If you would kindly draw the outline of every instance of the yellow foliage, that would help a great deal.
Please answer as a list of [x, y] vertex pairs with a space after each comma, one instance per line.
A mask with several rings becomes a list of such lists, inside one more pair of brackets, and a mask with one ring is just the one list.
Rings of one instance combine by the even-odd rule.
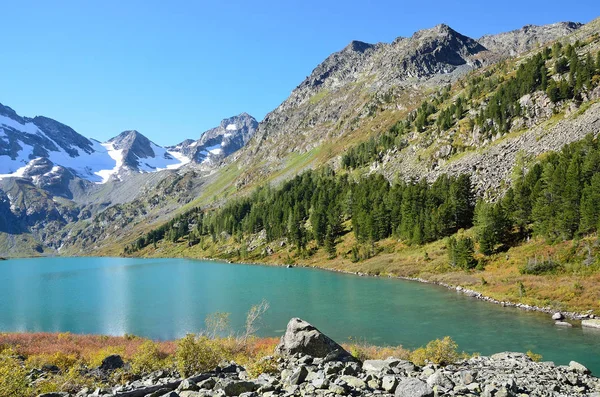
[[92, 353], [88, 358], [88, 362], [90, 367], [97, 367], [101, 365], [103, 360], [107, 357], [111, 355], [119, 355], [123, 357], [125, 354], [125, 350], [123, 347], [111, 346], [107, 346], [97, 351]]
[[147, 340], [140, 345], [136, 353], [131, 360], [131, 371], [137, 374], [146, 374], [157, 370], [166, 368], [171, 366], [172, 363], [167, 360], [167, 355], [160, 351], [159, 345], [153, 341]]
[[430, 342], [424, 347], [421, 347], [412, 352], [410, 356], [412, 362], [421, 366], [430, 363], [441, 365], [449, 365], [467, 357], [466, 353], [459, 353], [457, 343], [448, 336], [447, 336], [442, 339], [437, 339]]
[[541, 354], [537, 354], [529, 350], [526, 354], [531, 360], [535, 362], [539, 362], [542, 360], [542, 356]]
[[0, 356], [0, 397], [24, 397], [28, 395], [29, 390], [26, 377], [27, 373], [24, 367], [17, 359], [12, 357], [13, 350], [5, 349]]
[[247, 371], [251, 377], [255, 378], [264, 373], [269, 374], [275, 374], [279, 372], [277, 358], [273, 356], [266, 356], [268, 357], [263, 357], [257, 360], [250, 361], [245, 367]]
[[72, 367], [79, 361], [77, 357], [73, 354], [66, 354], [61, 352], [57, 352], [52, 354], [41, 354], [29, 356], [26, 361], [27, 367], [32, 368], [40, 368], [46, 365], [54, 365], [58, 367], [61, 371], [67, 371]]
[[182, 376], [187, 377], [195, 374], [212, 370], [222, 361], [228, 359], [228, 355], [222, 344], [219, 340], [211, 339], [205, 336], [196, 336], [192, 334], [188, 334], [177, 342], [177, 349], [175, 354], [177, 369]]
[[102, 382], [98, 382], [95, 378], [85, 376], [81, 374], [81, 368], [78, 366], [74, 366], [60, 374], [55, 375], [35, 384], [35, 395], [46, 393], [59, 392], [66, 392], [74, 394], [85, 387], [92, 390], [96, 388], [106, 386]]

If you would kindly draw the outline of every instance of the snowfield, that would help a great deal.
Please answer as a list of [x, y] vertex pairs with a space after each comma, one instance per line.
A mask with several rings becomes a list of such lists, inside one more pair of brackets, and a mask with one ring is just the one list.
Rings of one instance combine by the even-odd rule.
[[[55, 164], [71, 170], [75, 174], [80, 177], [96, 183], [106, 183], [114, 174], [118, 178], [119, 172], [124, 168], [122, 150], [117, 150], [109, 143], [101, 143], [93, 139], [89, 140], [92, 146], [93, 152], [87, 153], [79, 147], [70, 147], [77, 151], [77, 155], [73, 157], [69, 154], [34, 124], [30, 122], [23, 124], [5, 116], [0, 116], [0, 144], [7, 145], [8, 139], [5, 130], [15, 130], [24, 135], [39, 136], [52, 141], [59, 151], [48, 150], [48, 159]], [[186, 157], [177, 153], [173, 153], [153, 143], [152, 148], [156, 157], [138, 158], [140, 172], [154, 172], [166, 169], [176, 169], [191, 161]], [[16, 151], [16, 155], [12, 158], [8, 155], [0, 155], [0, 178], [13, 177], [22, 177], [27, 165], [38, 156], [34, 156], [34, 147], [17, 139], [17, 145], [21, 148]]]

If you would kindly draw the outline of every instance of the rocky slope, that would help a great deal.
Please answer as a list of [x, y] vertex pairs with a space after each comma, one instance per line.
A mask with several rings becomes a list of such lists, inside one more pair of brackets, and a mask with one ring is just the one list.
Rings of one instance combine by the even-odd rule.
[[[94, 391], [84, 389], [76, 396], [163, 397], [254, 396], [386, 396], [409, 397], [459, 396], [600, 396], [600, 380], [590, 374], [586, 367], [572, 360], [568, 366], [558, 366], [551, 362], [535, 362], [525, 354], [505, 352], [486, 357], [476, 357], [443, 366], [432, 364], [418, 366], [409, 361], [394, 358], [359, 361], [353, 357], [340, 346], [307, 322], [296, 318], [290, 321], [277, 349], [277, 371], [264, 373], [253, 379], [244, 368], [234, 363], [224, 363], [213, 371], [199, 374], [183, 379], [174, 374], [160, 371], [122, 386]], [[119, 356], [111, 356], [106, 359], [98, 369], [92, 370], [95, 374], [109, 378], [113, 371], [125, 367]], [[51, 396], [70, 396], [66, 393]]]
[[194, 141], [190, 139], [184, 141], [175, 146], [166, 148], [173, 153], [179, 153], [196, 163], [210, 166], [214, 165], [235, 152], [245, 146], [255, 133], [259, 123], [251, 116], [246, 113], [241, 114], [222, 120], [219, 126], [202, 133], [200, 139]]
[[356, 131], [361, 131], [363, 135], [373, 128], [372, 124], [385, 125], [385, 121], [378, 121], [378, 113], [388, 111], [401, 114], [414, 108], [426, 90], [453, 82], [470, 71], [495, 63], [509, 55], [520, 54], [531, 49], [537, 45], [551, 41], [576, 31], [582, 25], [570, 22], [544, 26], [527, 26], [520, 30], [498, 35], [486, 36], [478, 41], [462, 35], [446, 25], [439, 25], [433, 28], [419, 31], [409, 38], [399, 37], [391, 43], [371, 44], [355, 41], [339, 52], [333, 54], [317, 67], [291, 94], [280, 106], [266, 116], [260, 124], [255, 138], [241, 154], [244, 166], [256, 164], [258, 159], [266, 161], [259, 169], [247, 172], [243, 177], [245, 184], [280, 167], [281, 159], [292, 153], [307, 152], [327, 142], [350, 136]]
[[578, 30], [582, 25], [581, 23], [569, 22], [562, 22], [553, 24], [541, 26], [531, 25], [526, 25], [520, 29], [493, 35], [484, 35], [477, 41], [487, 49], [503, 56], [515, 56], [557, 39], [557, 38], [566, 36]]

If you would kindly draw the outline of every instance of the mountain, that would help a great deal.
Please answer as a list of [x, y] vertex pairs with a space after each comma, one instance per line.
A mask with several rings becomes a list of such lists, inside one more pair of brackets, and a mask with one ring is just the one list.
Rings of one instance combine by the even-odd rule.
[[[29, 211], [35, 215], [54, 205], [59, 206], [54, 213], [64, 214], [54, 226], [50, 226], [56, 217], [30, 217], [31, 221], [23, 223], [22, 236], [33, 235], [33, 244], [65, 254], [122, 253], [124, 244], [131, 244], [154, 226], [167, 223], [181, 226], [177, 217], [186, 209], [217, 208], [233, 198], [248, 195], [258, 186], [270, 183], [275, 186], [308, 169], [329, 165], [337, 172], [346, 173], [342, 161], [348, 152], [356, 149], [363, 161], [353, 175], [383, 174], [387, 180], [425, 178], [431, 181], [442, 172], [457, 174], [473, 171], [479, 194], [504, 184], [523, 141], [535, 155], [580, 138], [597, 124], [595, 118], [597, 106], [589, 107], [571, 99], [555, 104], [542, 92], [534, 92], [519, 98], [519, 115], [506, 128], [512, 134], [504, 138], [493, 121], [477, 116], [487, 108], [489, 99], [515, 71], [519, 63], [528, 61], [541, 42], [558, 40], [566, 44], [578, 40], [595, 45], [594, 33], [600, 31], [597, 22], [584, 25], [565, 23], [540, 27], [529, 27], [513, 32], [476, 39], [465, 36], [442, 24], [387, 43], [372, 44], [356, 41], [328, 57], [292, 91], [291, 95], [259, 123], [249, 115], [243, 114], [222, 121], [219, 126], [203, 133], [198, 140], [189, 139], [173, 146], [159, 148], [136, 131], [127, 131], [103, 144], [88, 140], [99, 153], [102, 149], [111, 160], [110, 166], [91, 173], [107, 183], [95, 184], [81, 178], [77, 169], [58, 162], [38, 160], [28, 170], [18, 168], [10, 171], [29, 175], [30, 179], [10, 178], [0, 180], [0, 188], [7, 193], [0, 198], [0, 212], [9, 209], [21, 224]], [[69, 185], [73, 194], [53, 204], [45, 202], [58, 196], [46, 190], [41, 193], [30, 186], [39, 180]], [[0, 249], [16, 242], [15, 234], [0, 234]], [[449, 109], [460, 114], [447, 125], [438, 123]], [[452, 107], [458, 95], [466, 99], [461, 113]], [[498, 147], [508, 147], [509, 154], [505, 163]], [[169, 169], [176, 160], [189, 163], [175, 170]], [[565, 120], [558, 119], [547, 125], [554, 114], [565, 114]], [[588, 102], [596, 97], [586, 92]], [[16, 197], [25, 197], [15, 207]], [[550, 134], [539, 139], [547, 129]]]
[[526, 25], [520, 29], [493, 35], [484, 35], [477, 41], [487, 49], [496, 53], [506, 56], [514, 56], [531, 50], [538, 46], [564, 36], [571, 34], [583, 26], [581, 23], [569, 22], [562, 22], [553, 24], [541, 26], [531, 25]]
[[134, 173], [156, 172], [167, 169], [177, 169], [190, 162], [212, 167], [244, 146], [255, 133], [258, 123], [253, 117], [245, 113], [222, 120], [219, 126], [207, 131], [196, 141], [189, 139], [175, 146], [164, 148], [156, 144], [136, 130], [125, 131], [104, 143], [84, 137], [68, 126], [49, 118], [40, 116], [34, 118], [20, 117], [11, 107], [0, 105], [0, 179], [8, 177], [22, 177], [32, 179], [39, 187], [53, 189], [51, 186], [64, 185], [73, 178], [77, 178], [96, 183], [105, 183], [111, 180], [119, 181]]
[[[189, 161], [168, 153], [165, 149], [153, 143], [136, 131], [126, 131], [105, 143], [84, 137], [68, 126], [49, 118], [40, 116], [33, 118], [21, 117], [13, 109], [0, 104], [0, 139], [4, 143], [0, 147], [0, 178], [13, 177], [32, 178], [35, 182], [59, 179], [63, 181], [76, 177], [95, 183], [105, 183], [112, 178], [120, 179], [120, 173], [125, 171], [152, 172], [163, 169], [180, 167]], [[42, 182], [40, 186], [45, 186], [47, 182]]]
[[[27, 168], [31, 169], [33, 165], [29, 166], [31, 161], [38, 158], [45, 158], [47, 165], [55, 165], [63, 167], [81, 178], [96, 182], [102, 181], [99, 171], [112, 167], [113, 161], [99, 142], [85, 138], [66, 125], [45, 117], [39, 116], [33, 118], [21, 117], [13, 109], [0, 104], [0, 159], [0, 177], [13, 176], [23, 176]], [[41, 175], [35, 171], [36, 176]]]
[[228, 118], [222, 120], [219, 126], [202, 133], [200, 139], [195, 141], [190, 139], [184, 141], [175, 146], [166, 147], [172, 153], [177, 153], [187, 158], [196, 163], [213, 165], [245, 146], [255, 133], [259, 123], [251, 116], [246, 113], [241, 114]]
[[[67, 239], [78, 235], [91, 219], [109, 209], [119, 208], [126, 203], [135, 203], [133, 211], [136, 217], [144, 213], [138, 209], [146, 205], [162, 217], [183, 203], [191, 201], [213, 171], [219, 168], [219, 162], [234, 153], [246, 144], [253, 134], [258, 123], [246, 113], [223, 120], [219, 126], [208, 131], [193, 145], [186, 152], [169, 150], [154, 143], [136, 130], [125, 131], [104, 143], [84, 137], [66, 125], [46, 117], [29, 118], [20, 116], [8, 106], [0, 105], [0, 234], [0, 257], [10, 254], [25, 255], [58, 251]], [[108, 211], [111, 222], [123, 222], [123, 213]], [[189, 163], [202, 163], [202, 171], [182, 167]], [[73, 234], [72, 227], [79, 231]], [[185, 154], [194, 157], [192, 161]]]
[[112, 177], [121, 180], [126, 173], [135, 172], [154, 172], [166, 169], [176, 169], [184, 165], [190, 161], [187, 158], [170, 152], [166, 149], [155, 144], [139, 132], [134, 130], [123, 132], [117, 136], [102, 144], [106, 149], [108, 154], [115, 162], [114, 168], [100, 171], [99, 173], [105, 181]]
[[[470, 72], [495, 63], [506, 58], [506, 49], [500, 44], [511, 38], [515, 44], [511, 47], [516, 52], [529, 50], [533, 44], [554, 40], [578, 29], [581, 25], [573, 22], [539, 27], [529, 27], [503, 35], [487, 36], [478, 41], [461, 34], [444, 24], [416, 32], [410, 38], [400, 37], [389, 43], [370, 44], [354, 40], [342, 50], [331, 55], [315, 68], [309, 76], [292, 91], [291, 95], [260, 123], [256, 136], [239, 155], [248, 170], [241, 178], [245, 184], [281, 165], [281, 159], [291, 154], [306, 153], [325, 144], [331, 144], [341, 139], [359, 139], [365, 126], [374, 120], [374, 115], [382, 111], [401, 113], [413, 110], [413, 104], [419, 103], [427, 90], [453, 83]], [[385, 128], [385, 120], [378, 125], [372, 125], [368, 128]]]

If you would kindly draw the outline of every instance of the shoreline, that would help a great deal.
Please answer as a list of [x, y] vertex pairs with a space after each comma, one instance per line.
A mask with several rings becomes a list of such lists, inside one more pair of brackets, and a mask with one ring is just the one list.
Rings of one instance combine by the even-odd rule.
[[[442, 282], [434, 281], [416, 277], [410, 277], [389, 275], [384, 276], [338, 269], [327, 268], [319, 266], [310, 266], [299, 264], [289, 265], [273, 263], [259, 262], [241, 262], [224, 259], [204, 257], [195, 258], [195, 257], [175, 257], [171, 259], [190, 259], [216, 261], [220, 261], [232, 264], [241, 264], [267, 266], [295, 268], [293, 267], [309, 268], [346, 274], [354, 275], [362, 277], [385, 278], [416, 282], [425, 284], [436, 285], [488, 303], [499, 305], [503, 307], [508, 307], [526, 311], [532, 311], [552, 315], [559, 313], [567, 319], [574, 321], [578, 321], [599, 318], [590, 312], [591, 310], [585, 313], [577, 312], [556, 310], [550, 307], [543, 307], [530, 305], [508, 301], [501, 301], [485, 295], [477, 291], [460, 286], [456, 286]], [[146, 258], [144, 257], [130, 257], [133, 258]]]

